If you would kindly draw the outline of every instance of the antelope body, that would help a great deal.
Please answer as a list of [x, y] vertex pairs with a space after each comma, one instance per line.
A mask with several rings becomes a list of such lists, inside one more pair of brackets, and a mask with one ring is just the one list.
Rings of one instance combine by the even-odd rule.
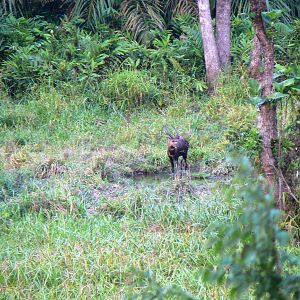
[[[180, 155], [183, 159], [185, 164], [185, 170], [188, 170], [187, 157], [189, 147], [189, 143], [186, 139], [179, 135], [178, 131], [176, 129], [176, 135], [175, 137], [170, 134], [171, 133], [166, 133], [168, 140], [167, 146], [168, 146], [167, 150], [167, 154], [169, 158], [171, 165], [172, 171], [174, 174], [175, 170], [175, 165], [177, 170], [178, 168], [178, 162]], [[181, 160], [181, 167], [182, 169], [182, 164], [183, 162]]]

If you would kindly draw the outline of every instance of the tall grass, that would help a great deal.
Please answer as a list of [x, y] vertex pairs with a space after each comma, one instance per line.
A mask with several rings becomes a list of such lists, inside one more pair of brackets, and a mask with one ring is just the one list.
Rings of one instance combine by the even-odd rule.
[[[169, 169], [163, 125], [175, 126], [190, 142], [190, 165], [198, 171], [213, 174], [227, 174], [231, 168], [223, 161], [228, 149], [227, 131], [236, 124], [226, 108], [223, 96], [218, 94], [210, 99], [204, 94], [191, 93], [186, 86], [178, 83], [178, 87], [169, 93], [168, 102], [173, 104], [160, 107], [143, 105], [129, 110], [116, 110], [102, 107], [98, 99], [102, 96], [101, 87], [92, 94], [80, 86], [64, 85], [57, 87], [47, 84], [37, 86], [20, 102], [8, 100], [1, 103], [1, 114], [0, 119], [2, 123], [0, 153], [1, 160], [0, 223], [0, 263], [1, 267], [0, 284], [3, 298], [45, 298], [49, 299], [84, 298], [119, 299], [125, 295], [143, 289], [139, 283], [140, 276], [137, 270], [149, 269], [156, 273], [158, 282], [164, 285], [177, 285], [202, 298], [210, 299], [226, 297], [227, 290], [210, 288], [199, 282], [199, 266], [211, 265], [215, 258], [204, 247], [204, 242], [214, 233], [209, 229], [212, 224], [219, 221], [229, 222], [235, 209], [222, 202], [222, 197], [217, 188], [212, 192], [209, 183], [192, 183], [186, 180], [175, 182], [169, 180], [153, 185], [138, 183], [125, 177], [131, 174], [144, 172], [151, 173]], [[246, 119], [250, 127], [253, 120], [239, 99], [243, 92], [243, 86], [238, 92], [228, 92], [230, 104], [241, 114], [239, 121]]]
[[[174, 196], [161, 196], [159, 189], [155, 192], [136, 192], [133, 188], [124, 198], [105, 199], [92, 206], [93, 212], [87, 208], [90, 204], [86, 203], [82, 211], [65, 210], [61, 207], [24, 207], [24, 200], [17, 206], [10, 204], [1, 207], [1, 269], [0, 282], [4, 297], [61, 299], [70, 298], [86, 298], [119, 299], [127, 293], [139, 290], [136, 284], [139, 270], [149, 269], [156, 273], [158, 282], [165, 285], [175, 284], [183, 287], [193, 293], [210, 298], [212, 294], [222, 296], [226, 292], [207, 289], [198, 280], [198, 267], [211, 264], [214, 259], [204, 247], [204, 241], [214, 233], [207, 230], [208, 226], [217, 221], [229, 220], [228, 207], [220, 202], [217, 195], [209, 199], [190, 198], [186, 195], [178, 202]], [[85, 197], [85, 201], [90, 202], [89, 197]]]

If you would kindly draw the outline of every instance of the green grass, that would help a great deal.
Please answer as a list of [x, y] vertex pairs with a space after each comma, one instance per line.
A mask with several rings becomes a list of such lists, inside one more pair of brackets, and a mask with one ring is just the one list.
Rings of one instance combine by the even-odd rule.
[[229, 151], [233, 133], [249, 129], [255, 121], [255, 110], [243, 102], [247, 92], [244, 87], [237, 84], [240, 78], [232, 77], [232, 83], [212, 97], [189, 93], [180, 85], [169, 96], [169, 104], [164, 107], [148, 105], [121, 111], [110, 107], [103, 109], [100, 101], [101, 89], [94, 93], [71, 86], [56, 88], [46, 85], [37, 87], [21, 101], [17, 102], [4, 95], [0, 106], [0, 189], [0, 298], [5, 299], [119, 299], [126, 295], [144, 290], [138, 270], [150, 269], [156, 276], [158, 283], [168, 286], [176, 285], [203, 299], [226, 299], [228, 290], [205, 285], [198, 279], [202, 268], [213, 265], [215, 258], [205, 246], [206, 241], [214, 235], [213, 225], [217, 222], [231, 222], [235, 209], [223, 201], [222, 190], [224, 182], [191, 181], [187, 179], [173, 181], [169, 178], [151, 184], [127, 178], [130, 174], [167, 172], [170, 168], [166, 153], [166, 140], [162, 125], [175, 126], [190, 141], [189, 164], [196, 174], [226, 175], [232, 167], [224, 160]]
[[134, 279], [139, 276], [136, 270], [150, 269], [155, 273], [159, 282], [164, 285], [178, 285], [197, 295], [211, 297], [212, 293], [221, 296], [226, 292], [221, 290], [218, 292], [205, 288], [198, 279], [201, 268], [210, 265], [214, 259], [205, 247], [205, 242], [213, 233], [207, 228], [215, 222], [231, 218], [226, 205], [219, 202], [219, 198], [202, 199], [185, 196], [179, 201], [170, 190], [171, 196], [159, 197], [160, 191], [138, 193], [132, 189], [123, 199], [104, 199], [95, 205], [93, 213], [70, 211], [70, 205], [65, 212], [61, 207], [41, 208], [36, 213], [16, 206], [13, 214], [2, 219], [1, 226], [1, 273], [0, 277], [1, 287], [7, 297], [61, 299], [70, 298], [74, 299], [87, 297], [107, 299], [118, 299], [125, 294], [137, 290]]
[[207, 95], [187, 94], [185, 87], [177, 86], [170, 98], [172, 104], [164, 108], [148, 105], [125, 111], [110, 109], [103, 110], [100, 102], [102, 90], [96, 90], [91, 98], [90, 91], [75, 88], [70, 85], [57, 89], [47, 85], [35, 88], [33, 92], [24, 100], [18, 104], [8, 100], [1, 102], [0, 119], [1, 124], [0, 139], [0, 145], [2, 152], [15, 155], [32, 152], [35, 160], [39, 163], [36, 154], [41, 152], [46, 155], [57, 158], [66, 151], [76, 152], [76, 159], [80, 158], [80, 153], [97, 149], [103, 154], [113, 158], [119, 165], [128, 166], [134, 171], [166, 168], [167, 160], [165, 153], [166, 149], [166, 139], [163, 130], [164, 124], [178, 128], [181, 134], [188, 138], [191, 145], [189, 159], [193, 164], [197, 164], [201, 161], [209, 164], [218, 163], [226, 156], [231, 139], [228, 135], [249, 130], [255, 123], [255, 110], [244, 102], [247, 92], [244, 86], [238, 84], [239, 78], [231, 78], [234, 83], [210, 99]]

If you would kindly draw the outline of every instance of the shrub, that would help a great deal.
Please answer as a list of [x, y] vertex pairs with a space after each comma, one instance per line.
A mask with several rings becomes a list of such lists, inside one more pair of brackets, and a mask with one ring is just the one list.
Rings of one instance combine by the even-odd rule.
[[76, 20], [71, 22], [64, 20], [58, 28], [40, 18], [32, 19], [21, 18], [17, 19], [11, 16], [0, 18], [0, 25], [4, 25], [0, 30], [1, 41], [0, 48], [4, 52], [1, 58], [3, 61], [3, 66], [1, 72], [1, 79], [8, 88], [10, 94], [16, 97], [22, 96], [24, 92], [28, 92], [35, 83], [40, 83], [46, 80], [56, 85], [62, 82], [77, 82], [86, 85], [95, 85], [108, 70], [114, 70], [119, 67], [122, 62], [129, 57], [134, 60], [135, 54], [139, 47], [137, 43], [132, 43], [119, 32], [115, 32], [104, 26], [99, 28], [99, 33], [92, 34], [79, 28]]
[[[287, 233], [278, 226], [282, 212], [274, 208], [274, 200], [270, 193], [265, 193], [263, 187], [265, 183], [261, 178], [258, 183], [254, 178], [253, 173], [248, 160], [244, 159], [240, 163], [240, 175], [237, 178], [235, 183], [244, 187], [236, 194], [245, 200], [245, 205], [239, 209], [237, 220], [232, 224], [225, 226], [223, 225], [219, 227], [221, 238], [213, 242], [216, 253], [220, 258], [219, 262], [215, 270], [206, 271], [203, 278], [221, 283], [225, 282], [231, 289], [231, 294], [239, 296], [247, 291], [252, 290], [256, 299], [299, 299], [300, 295], [300, 288], [299, 284], [300, 276], [292, 273], [286, 270], [293, 270], [292, 266], [300, 266], [300, 261], [296, 258], [290, 255], [286, 250], [286, 246], [289, 239]], [[228, 199], [232, 199], [233, 194], [228, 194]]]
[[113, 74], [101, 83], [104, 104], [113, 107], [120, 109], [124, 109], [147, 103], [148, 104], [158, 104], [162, 98], [162, 94], [157, 86], [157, 82], [156, 78], [150, 76], [144, 71], [140, 71], [136, 70], [132, 71], [126, 70], [121, 71]]
[[27, 19], [23, 17], [17, 18], [11, 15], [7, 16], [3, 15], [0, 18], [0, 34], [1, 38], [0, 43], [0, 61], [3, 61], [7, 59], [21, 47], [27, 47], [31, 46], [40, 48], [51, 40], [51, 32], [54, 28], [54, 25], [45, 21], [40, 17], [36, 17], [31, 19]]

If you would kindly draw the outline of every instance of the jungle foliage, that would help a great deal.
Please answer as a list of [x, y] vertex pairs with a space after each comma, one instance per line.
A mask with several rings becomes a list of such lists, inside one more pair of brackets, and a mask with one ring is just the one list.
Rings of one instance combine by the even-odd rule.
[[[207, 90], [202, 42], [195, 3], [190, 1], [105, 0], [89, 1], [54, 0], [50, 1], [1, 1], [0, 37], [0, 230], [3, 234], [0, 238], [0, 288], [5, 287], [5, 297], [73, 298], [77, 296], [108, 299], [115, 297], [170, 299], [221, 298], [246, 293], [246, 297], [282, 299], [298, 299], [299, 263], [295, 256], [299, 255], [300, 191], [299, 167], [300, 163], [300, 86], [300, 35], [299, 6], [296, 1], [269, 1], [270, 11], [265, 16], [269, 23], [268, 32], [275, 45], [274, 91], [269, 100], [277, 104], [280, 139], [274, 146], [280, 169], [290, 190], [284, 190], [285, 216], [274, 210], [271, 195], [261, 188], [265, 182], [259, 177], [261, 142], [256, 125], [256, 109], [264, 99], [258, 96], [260, 88], [256, 81], [249, 79], [247, 73], [254, 34], [249, 13], [249, 1], [233, 1], [231, 22], [232, 28], [231, 67], [221, 75], [215, 94], [211, 95]], [[239, 181], [223, 182], [211, 194], [205, 190], [200, 198], [197, 187], [185, 180], [162, 183], [155, 188], [150, 185], [137, 188], [130, 179], [133, 174], [162, 172], [166, 170], [165, 142], [162, 128], [165, 123], [180, 129], [190, 142], [189, 162], [197, 168], [198, 176], [227, 176], [235, 169], [234, 164], [224, 159], [233, 151], [250, 157], [256, 172], [247, 160], [240, 161]], [[210, 239], [216, 240], [215, 249], [205, 246]], [[149, 273], [139, 273], [136, 269], [148, 269]], [[289, 232], [292, 239], [288, 238], [283, 229]], [[212, 0], [212, 15], [216, 4]]]

